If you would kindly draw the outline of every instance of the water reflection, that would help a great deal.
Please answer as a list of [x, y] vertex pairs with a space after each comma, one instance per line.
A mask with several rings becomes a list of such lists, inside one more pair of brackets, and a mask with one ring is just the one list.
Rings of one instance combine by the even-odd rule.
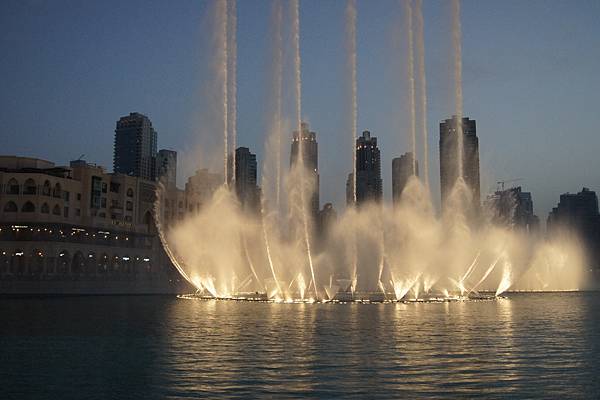
[[82, 394], [97, 397], [176, 398], [203, 396], [211, 398], [255, 398], [334, 397], [357, 398], [424, 397], [503, 397], [597, 397], [600, 387], [596, 376], [600, 363], [600, 294], [595, 293], [513, 295], [496, 301], [435, 304], [261, 304], [149, 297], [0, 300], [0, 313], [5, 323], [1, 324], [0, 373], [9, 382], [0, 388], [0, 398], [29, 397], [43, 388], [48, 395], [59, 398]]

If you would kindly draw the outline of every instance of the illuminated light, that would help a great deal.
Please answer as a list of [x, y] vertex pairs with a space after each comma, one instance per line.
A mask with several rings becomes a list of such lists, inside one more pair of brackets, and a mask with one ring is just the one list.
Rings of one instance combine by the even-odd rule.
[[119, 237], [117, 236], [115, 236], [115, 238], [117, 241]]
[[61, 253], [60, 252], [59, 257], [63, 257], [65, 254], [66, 253]]
[[149, 262], [150, 260], [150, 259], [146, 257], [147, 258], [143, 258], [144, 263], [145, 262]]
[[19, 257], [24, 255], [24, 253], [22, 252], [17, 252], [16, 251], [15, 256], [19, 256]]
[[88, 255], [89, 258], [93, 258], [93, 255], [91, 254]]
[[130, 259], [129, 257], [122, 257], [122, 260], [127, 261], [131, 260]]

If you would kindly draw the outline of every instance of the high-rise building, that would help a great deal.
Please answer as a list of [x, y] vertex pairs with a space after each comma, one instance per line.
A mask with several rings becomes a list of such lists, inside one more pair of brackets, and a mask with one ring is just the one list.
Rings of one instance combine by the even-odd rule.
[[552, 236], [559, 232], [561, 229], [576, 233], [586, 246], [587, 254], [590, 263], [595, 265], [600, 269], [600, 215], [598, 205], [598, 199], [596, 193], [585, 187], [577, 194], [566, 193], [561, 195], [558, 205], [552, 209], [547, 220], [547, 230], [549, 235]]
[[[441, 190], [442, 212], [447, 206], [448, 197], [452, 191], [459, 176], [458, 143], [459, 119], [455, 115], [451, 118], [440, 123], [440, 137], [439, 141], [440, 161], [440, 178]], [[480, 200], [479, 146], [476, 132], [476, 121], [463, 116], [460, 122], [462, 127], [463, 145], [463, 179], [471, 191], [473, 203], [470, 208], [478, 211]]]
[[488, 196], [485, 202], [486, 209], [490, 212], [492, 222], [498, 225], [502, 225], [531, 232], [537, 232], [539, 227], [539, 219], [534, 213], [532, 196], [530, 192], [523, 192], [521, 186], [497, 191], [493, 194]]
[[588, 263], [600, 270], [600, 248], [597, 243], [600, 243], [600, 214], [598, 211], [598, 198], [595, 192], [585, 187], [579, 193], [575, 194], [570, 193], [560, 194], [560, 200], [557, 206], [553, 208], [549, 215], [546, 227], [549, 236], [554, 236], [560, 232], [574, 234], [581, 240], [585, 247], [587, 259]]
[[113, 166], [114, 172], [132, 176], [140, 177], [149, 180], [156, 180], [157, 133], [152, 126], [150, 119], [146, 115], [135, 112], [119, 119], [116, 124], [114, 144], [114, 155]]
[[318, 161], [318, 145], [315, 132], [309, 130], [309, 124], [302, 121], [301, 126], [302, 132], [294, 131], [292, 141], [290, 159], [290, 166], [294, 167], [299, 159], [300, 148], [302, 148], [302, 160], [306, 175], [306, 179], [313, 183], [310, 205], [312, 215], [316, 220], [319, 210], [319, 184]]
[[[356, 180], [356, 201], [359, 206], [364, 203], [372, 201], [379, 202], [382, 200], [382, 190], [381, 167], [380, 151], [377, 145], [377, 137], [371, 137], [370, 131], [363, 131], [362, 136], [356, 140], [356, 171], [357, 175]], [[353, 200], [352, 191], [353, 181], [352, 183], [353, 175], [350, 173], [347, 183], [347, 200], [348, 204], [352, 204]]]
[[401, 198], [402, 193], [409, 179], [413, 174], [413, 163], [415, 168], [414, 175], [419, 176], [417, 159], [416, 161], [412, 152], [407, 152], [401, 156], [392, 160], [392, 188], [393, 204], [397, 205]]
[[185, 186], [185, 201], [187, 209], [186, 212], [198, 212], [213, 199], [213, 195], [223, 184], [223, 175], [211, 172], [207, 168], [197, 170], [195, 174], [189, 177]]
[[337, 214], [334, 208], [332, 203], [325, 203], [322, 209], [319, 211], [318, 226], [317, 232], [321, 238], [326, 238], [331, 228], [337, 220]]
[[169, 189], [172, 189], [176, 187], [177, 169], [177, 152], [170, 150], [162, 149], [158, 151], [157, 160], [157, 178], [162, 181], [165, 186]]
[[250, 210], [257, 211], [259, 210], [260, 202], [259, 189], [257, 185], [257, 166], [256, 155], [250, 152], [249, 148], [245, 147], [240, 147], [236, 149], [235, 156], [235, 188], [237, 196], [243, 208]]

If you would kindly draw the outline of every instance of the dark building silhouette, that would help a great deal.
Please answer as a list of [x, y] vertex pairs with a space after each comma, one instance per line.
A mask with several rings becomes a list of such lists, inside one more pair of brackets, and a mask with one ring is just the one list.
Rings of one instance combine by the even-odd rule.
[[145, 115], [138, 113], [131, 113], [127, 116], [121, 117], [116, 124], [114, 144], [114, 155], [113, 166], [114, 172], [132, 176], [140, 177], [149, 180], [156, 180], [157, 133], [153, 128], [150, 119]]
[[318, 227], [317, 232], [322, 238], [326, 237], [329, 232], [330, 228], [334, 225], [337, 219], [337, 214], [334, 208], [332, 203], [325, 203], [323, 207], [319, 212], [318, 217]]
[[256, 211], [260, 211], [260, 200], [259, 189], [257, 185], [257, 164], [256, 155], [250, 152], [249, 148], [245, 147], [237, 147], [235, 154], [235, 188], [237, 196], [243, 208], [249, 210]]
[[158, 151], [156, 165], [157, 163], [157, 179], [161, 180], [164, 185], [169, 189], [176, 188], [177, 170], [177, 152], [170, 150], [162, 149]]
[[502, 225], [517, 229], [522, 229], [531, 232], [537, 232], [539, 229], [539, 218], [534, 214], [532, 197], [530, 192], [523, 192], [521, 186], [503, 190], [499, 190], [487, 197], [485, 202], [486, 208], [490, 212], [492, 222], [498, 225]]
[[[380, 202], [382, 197], [381, 160], [380, 155], [380, 151], [377, 145], [377, 138], [371, 136], [369, 131], [363, 131], [362, 136], [356, 140], [356, 171], [357, 175], [356, 182], [356, 201], [358, 206], [369, 201]], [[354, 203], [354, 197], [352, 192], [353, 186], [353, 174], [350, 174], [347, 181], [347, 204], [350, 205]]]
[[587, 254], [589, 262], [600, 269], [600, 216], [598, 206], [598, 199], [596, 193], [584, 187], [581, 192], [576, 194], [566, 193], [561, 195], [558, 205], [552, 209], [547, 220], [547, 231], [549, 236], [554, 236], [562, 229], [576, 233], [586, 246]]
[[407, 152], [401, 156], [392, 160], [392, 190], [393, 204], [397, 205], [401, 198], [402, 193], [409, 179], [413, 174], [413, 162], [415, 167], [415, 174], [418, 178], [418, 164], [412, 152]]
[[[439, 140], [441, 197], [442, 211], [446, 210], [448, 196], [450, 195], [459, 176], [458, 149], [458, 136], [459, 120], [457, 116], [451, 116], [453, 117], [440, 123], [440, 136]], [[479, 209], [480, 199], [479, 145], [476, 130], [476, 121], [463, 116], [461, 123], [463, 135], [463, 179], [472, 192], [473, 204], [475, 209]]]
[[302, 132], [294, 131], [291, 145], [290, 166], [294, 167], [299, 160], [300, 147], [302, 147], [302, 159], [305, 170], [305, 174], [306, 179], [313, 183], [313, 187], [311, 191], [310, 207], [313, 218], [317, 218], [319, 211], [319, 184], [318, 161], [318, 145], [315, 132], [309, 130], [309, 124], [302, 121], [301, 126]]

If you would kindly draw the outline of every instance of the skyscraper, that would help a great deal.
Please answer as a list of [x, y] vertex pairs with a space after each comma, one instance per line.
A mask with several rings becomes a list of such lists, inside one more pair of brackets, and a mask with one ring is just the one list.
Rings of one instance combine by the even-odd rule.
[[[377, 145], [377, 138], [371, 136], [369, 131], [363, 131], [362, 136], [356, 140], [356, 169], [357, 173], [356, 182], [356, 201], [359, 206], [364, 203], [371, 201], [380, 202], [382, 198], [382, 190], [381, 167], [380, 151]], [[352, 189], [348, 190], [348, 184], [352, 185], [353, 176], [350, 174], [347, 184], [347, 202], [353, 202]], [[350, 195], [348, 199], [348, 191]]]
[[598, 268], [600, 268], [600, 232], [600, 215], [598, 205], [598, 199], [596, 193], [584, 187], [581, 192], [576, 194], [566, 193], [561, 195], [558, 205], [552, 209], [547, 220], [547, 229], [549, 236], [554, 236], [562, 229], [568, 232], [577, 234], [584, 244], [587, 252], [588, 262]]
[[319, 210], [319, 184], [318, 161], [318, 144], [316, 138], [316, 133], [310, 131], [308, 123], [302, 122], [301, 127], [302, 132], [294, 131], [291, 145], [290, 166], [294, 167], [298, 161], [298, 156], [302, 146], [302, 159], [306, 174], [306, 179], [313, 183], [312, 193], [310, 203], [311, 212], [314, 219], [316, 220]]
[[[451, 118], [440, 123], [440, 137], [439, 141], [440, 161], [440, 179], [441, 189], [442, 211], [447, 207], [447, 200], [459, 176], [458, 150], [458, 134], [459, 120], [455, 115]], [[463, 116], [461, 123], [463, 135], [463, 178], [472, 193], [473, 204], [472, 205], [474, 210], [478, 210], [480, 201], [479, 147], [476, 132], [476, 121]]]
[[176, 188], [177, 166], [177, 152], [170, 150], [162, 149], [158, 151], [157, 160], [157, 178], [161, 180], [167, 189], [172, 189]]
[[259, 211], [260, 202], [259, 189], [257, 185], [257, 166], [256, 155], [250, 152], [249, 148], [245, 147], [240, 147], [236, 149], [235, 158], [235, 188], [237, 196], [244, 209], [255, 211]]
[[415, 165], [415, 175], [418, 176], [418, 165], [412, 152], [407, 152], [401, 156], [392, 160], [392, 186], [393, 204], [396, 205], [399, 203], [402, 193], [409, 179], [413, 174], [413, 161]]
[[146, 115], [135, 112], [119, 119], [116, 124], [114, 144], [114, 153], [113, 168], [115, 173], [119, 173], [131, 176], [135, 176], [150, 180], [156, 180], [157, 133], [153, 128], [150, 120]]
[[532, 196], [530, 192], [524, 192], [520, 186], [496, 191], [493, 195], [489, 195], [485, 201], [486, 207], [491, 214], [491, 219], [495, 224], [507, 226], [513, 228], [534, 232], [538, 231], [539, 225], [539, 219], [534, 213]]

